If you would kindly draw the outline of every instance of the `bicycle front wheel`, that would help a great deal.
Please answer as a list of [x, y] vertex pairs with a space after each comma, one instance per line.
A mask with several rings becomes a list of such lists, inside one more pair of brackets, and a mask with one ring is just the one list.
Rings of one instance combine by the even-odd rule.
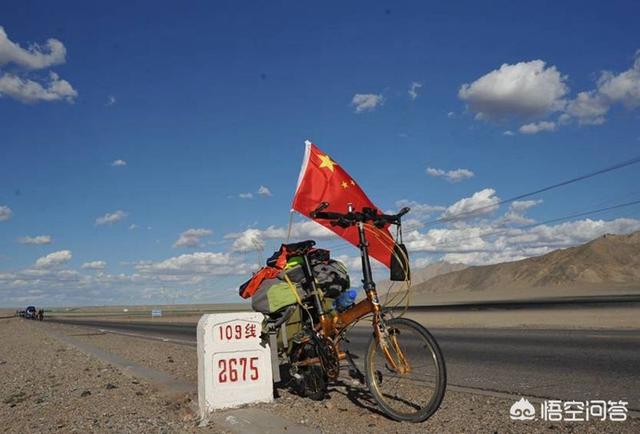
[[422, 422], [429, 418], [439, 407], [444, 396], [446, 385], [446, 370], [443, 356], [437, 343], [431, 334], [420, 323], [404, 318], [398, 318], [385, 321], [388, 335], [381, 344], [374, 335], [369, 343], [366, 359], [366, 372], [367, 384], [371, 393], [385, 414], [397, 421]]

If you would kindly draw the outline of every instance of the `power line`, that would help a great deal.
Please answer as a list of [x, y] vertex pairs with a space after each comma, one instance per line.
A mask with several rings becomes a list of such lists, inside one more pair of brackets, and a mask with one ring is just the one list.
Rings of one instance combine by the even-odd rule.
[[[522, 194], [491, 204], [479, 207], [463, 212], [459, 213], [452, 217], [442, 217], [425, 223], [420, 226], [411, 227], [411, 226], [403, 228], [406, 232], [420, 227], [438, 223], [451, 221], [460, 220], [460, 216], [468, 215], [470, 217], [477, 214], [480, 211], [491, 208], [498, 207], [504, 204], [512, 202], [557, 188], [581, 181], [606, 173], [626, 167], [635, 164], [640, 163], [640, 155], [633, 158], [613, 165], [605, 168], [601, 169], [567, 180], [526, 193]], [[326, 246], [332, 250], [342, 250], [352, 245], [339, 240], [337, 244]]]
[[[455, 239], [456, 244], [463, 241], [479, 238], [481, 239], [485, 237], [506, 234], [514, 230], [522, 230], [531, 229], [535, 227], [570, 219], [604, 212], [631, 206], [640, 204], [640, 200], [635, 200], [633, 201], [627, 202], [593, 210], [586, 211], [578, 213], [575, 213], [527, 225], [494, 231], [478, 235]], [[445, 253], [447, 252], [431, 251], [425, 250], [425, 252], [432, 253]], [[447, 246], [446, 242], [436, 245], [446, 246]], [[452, 246], [452, 243], [447, 244]]]
[[608, 167], [567, 180], [527, 193], [521, 194], [498, 202], [493, 204], [486, 205], [473, 209], [459, 213], [451, 217], [443, 217], [424, 223], [426, 225], [455, 220], [459, 220], [459, 216], [472, 215], [476, 215], [478, 211], [492, 208], [538, 194], [557, 188], [581, 181], [606, 173], [626, 167], [640, 162], [640, 156], [624, 161]]
[[[522, 230], [531, 229], [535, 227], [570, 219], [604, 212], [640, 204], [640, 200], [635, 200], [614, 205], [567, 215], [550, 219], [540, 222], [522, 226], [499, 230], [478, 235], [455, 239], [456, 243], [472, 239], [492, 236], [506, 234], [514, 230]], [[341, 250], [348, 247], [353, 247], [350, 243], [344, 242], [344, 245], [336, 247], [331, 249], [332, 251]], [[426, 250], [422, 252], [434, 254], [435, 253], [448, 253], [448, 251]], [[231, 276], [227, 275], [214, 283], [214, 285], [219, 284]], [[446, 243], [442, 243], [441, 246], [446, 246]]]

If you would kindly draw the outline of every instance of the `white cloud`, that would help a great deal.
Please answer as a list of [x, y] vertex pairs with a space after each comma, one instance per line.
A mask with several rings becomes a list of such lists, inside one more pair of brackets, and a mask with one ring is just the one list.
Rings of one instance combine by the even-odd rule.
[[[519, 63], [515, 65], [504, 65], [498, 70], [494, 70], [472, 83], [463, 85], [459, 91], [459, 97], [466, 102], [478, 119], [493, 119], [498, 120], [512, 117], [521, 118], [545, 118], [555, 112], [560, 112], [556, 121], [546, 120], [528, 123], [520, 127], [519, 131], [524, 134], [535, 134], [542, 131], [554, 131], [560, 126], [569, 124], [573, 119], [580, 125], [600, 125], [606, 122], [606, 117], [612, 107], [618, 104], [632, 111], [640, 106], [640, 50], [635, 53], [632, 67], [618, 74], [607, 70], [600, 74], [594, 89], [578, 92], [574, 98], [567, 98], [566, 76], [562, 76], [554, 66], [547, 67], [541, 60]], [[512, 136], [512, 131], [503, 133]]]
[[530, 123], [523, 125], [519, 128], [520, 133], [525, 134], [536, 134], [540, 132], [547, 131], [555, 131], [557, 125], [553, 122], [547, 121], [541, 121], [536, 123]]
[[[426, 252], [430, 258], [473, 265], [511, 261], [544, 254], [556, 249], [578, 245], [607, 233], [623, 234], [640, 230], [640, 219], [619, 218], [611, 221], [585, 219], [554, 225], [531, 225], [536, 221], [525, 216], [525, 212], [542, 203], [539, 199], [513, 201], [504, 215], [491, 219], [486, 214], [498, 208], [499, 199], [493, 189], [486, 189], [455, 203], [446, 210], [443, 216], [454, 216], [441, 228], [436, 228], [423, 232], [421, 230], [405, 228], [404, 241], [411, 253]], [[463, 221], [454, 217], [478, 208], [483, 209], [464, 216], [485, 214], [483, 219]]]
[[428, 167], [426, 170], [426, 172], [429, 176], [436, 177], [441, 177], [445, 175], [447, 173], [444, 171], [445, 170]]
[[37, 245], [42, 245], [51, 244], [52, 242], [52, 237], [48, 235], [41, 235], [37, 236], [31, 236], [19, 237], [18, 242], [22, 244]]
[[640, 49], [635, 54], [634, 62], [631, 68], [617, 75], [609, 71], [606, 71], [602, 73], [597, 83], [599, 93], [604, 96], [612, 103], [621, 103], [629, 109], [640, 107]]
[[521, 213], [529, 209], [542, 203], [544, 201], [540, 199], [538, 200], [528, 200], [514, 201], [510, 204], [509, 209], [515, 212]]
[[111, 164], [111, 166], [116, 167], [122, 167], [127, 165], [127, 163], [125, 160], [119, 159], [115, 159]]
[[72, 103], [78, 94], [69, 82], [60, 78], [56, 73], [50, 72], [49, 77], [49, 81], [43, 85], [30, 79], [22, 78], [14, 74], [8, 73], [4, 73], [0, 78], [0, 96], [7, 96], [24, 103], [35, 103], [41, 101], [57, 101], [64, 100]]
[[496, 225], [484, 222], [477, 225], [432, 229], [423, 233], [417, 230], [405, 232], [405, 243], [411, 252], [426, 252], [433, 255], [444, 254], [438, 259], [450, 262], [459, 262], [471, 265], [479, 265], [517, 260], [544, 254], [556, 249], [569, 247], [585, 243], [606, 233], [624, 234], [640, 230], [640, 220], [624, 218], [620, 218], [608, 221], [587, 219], [568, 222], [552, 226], [543, 225], [526, 228], [510, 228], [497, 230], [498, 226], [504, 223], [504, 217], [495, 221]]
[[599, 125], [605, 123], [605, 116], [609, 110], [609, 102], [601, 95], [594, 91], [580, 92], [574, 100], [570, 101], [567, 107], [567, 113], [563, 114], [563, 122], [567, 123], [572, 117], [576, 118], [581, 125]]
[[[335, 259], [343, 263], [347, 268], [350, 274], [356, 274], [360, 270], [362, 265], [360, 256], [339, 255], [333, 259]], [[371, 262], [372, 265], [378, 262]]]
[[624, 234], [640, 230], [640, 220], [624, 218], [619, 218], [612, 220], [593, 220], [589, 219], [567, 222], [553, 226], [543, 225], [527, 229], [515, 229], [495, 237], [491, 240], [485, 240], [484, 248], [468, 252], [455, 252], [444, 254], [443, 260], [454, 262], [460, 262], [471, 265], [482, 265], [524, 259], [529, 257], [542, 255], [559, 248], [564, 248], [582, 244], [607, 233]]
[[118, 210], [112, 213], [107, 213], [103, 216], [96, 219], [95, 224], [96, 226], [105, 225], [111, 225], [120, 221], [127, 217], [128, 213], [122, 210]]
[[470, 197], [461, 199], [452, 205], [448, 207], [442, 215], [443, 219], [451, 220], [456, 219], [460, 216], [466, 218], [472, 216], [478, 216], [488, 214], [496, 210], [500, 201], [499, 197], [495, 195], [495, 189], [487, 188], [475, 193]]
[[355, 107], [355, 112], [360, 113], [366, 111], [373, 111], [379, 106], [383, 105], [384, 101], [384, 97], [380, 94], [356, 94], [352, 99], [351, 105]]
[[[265, 229], [249, 228], [242, 232], [225, 234], [224, 239], [234, 239], [231, 249], [232, 251], [244, 253], [264, 248], [267, 240], [278, 240], [284, 242], [288, 234], [288, 228], [274, 226], [270, 226]], [[314, 239], [325, 239], [332, 238], [336, 236], [333, 232], [321, 225], [311, 220], [293, 223], [291, 229], [290, 238], [291, 242], [297, 240]]]
[[35, 268], [49, 268], [57, 266], [65, 263], [69, 261], [72, 257], [71, 251], [67, 250], [62, 250], [60, 251], [54, 252], [42, 257], [38, 258], [35, 263]]
[[[333, 258], [341, 262], [346, 266], [349, 273], [353, 283], [355, 280], [355, 276], [359, 276], [361, 274], [362, 266], [361, 258], [359, 255], [353, 256], [346, 255], [342, 254], [344, 255], [339, 255]], [[383, 271], [388, 272], [388, 269], [386, 267], [376, 260], [372, 260], [371, 263], [372, 268], [374, 271]], [[378, 277], [374, 276], [375, 280], [379, 280]], [[388, 278], [388, 275], [383, 278]]]
[[524, 213], [531, 208], [538, 205], [544, 201], [541, 200], [526, 200], [522, 201], [515, 201], [510, 204], [509, 208], [502, 218], [498, 219], [496, 223], [498, 226], [513, 225], [527, 225], [536, 222], [532, 219], [524, 216]]
[[426, 173], [430, 176], [435, 177], [442, 177], [449, 181], [454, 183], [473, 177], [475, 174], [471, 171], [467, 169], [458, 169], [446, 171], [441, 169], [433, 168], [430, 167], [426, 169]]
[[115, 96], [111, 95], [107, 98], [106, 106], [112, 106], [116, 104], [117, 100]]
[[253, 198], [253, 194], [250, 192], [246, 192], [248, 193], [242, 193], [238, 194], [238, 197], [242, 199], [251, 199]]
[[135, 267], [140, 273], [171, 276], [169, 275], [187, 275], [192, 274], [215, 275], [222, 275], [241, 274], [245, 272], [246, 265], [226, 253], [208, 252], [197, 252], [195, 253], [182, 255], [157, 262], [143, 261], [136, 264]]
[[56, 39], [52, 38], [48, 39], [44, 45], [32, 44], [27, 48], [23, 48], [18, 44], [10, 40], [4, 28], [0, 25], [0, 65], [11, 63], [29, 69], [42, 69], [53, 65], [65, 63], [66, 49], [63, 43]]
[[[63, 267], [71, 256], [56, 252], [39, 259], [41, 265], [14, 272], [0, 272], [0, 290], [3, 294], [3, 299], [15, 304], [24, 303], [16, 301], [28, 293], [30, 301], [38, 294], [44, 295], [48, 305], [129, 304], [141, 300], [151, 303], [167, 302], [167, 294], [183, 303], [201, 301], [206, 303], [237, 300], [237, 287], [256, 267], [244, 262], [243, 257], [229, 253], [201, 252], [177, 256], [157, 261], [143, 261], [121, 265], [134, 267], [131, 273], [111, 274], [100, 268], [100, 261], [86, 262], [80, 272]], [[552, 226], [546, 225], [522, 228], [502, 226], [506, 215], [491, 220], [485, 218], [463, 223], [459, 221], [444, 223], [445, 227], [426, 230], [405, 230], [405, 241], [412, 254], [413, 263], [424, 264], [442, 259], [470, 264], [485, 264], [518, 259], [543, 254], [555, 249], [580, 244], [606, 233], [627, 233], [640, 229], [640, 220], [622, 218], [609, 221], [595, 220], [580, 220]], [[319, 224], [309, 221], [293, 225], [294, 237], [305, 238], [316, 231], [325, 231], [327, 237], [334, 236]], [[286, 228], [272, 226], [258, 231], [263, 240], [275, 239], [282, 240], [286, 237]], [[507, 212], [524, 213], [541, 202], [535, 200], [523, 200], [511, 203]], [[344, 260], [356, 275], [360, 270], [359, 256], [336, 255], [340, 250], [334, 250], [337, 259]], [[226, 236], [234, 241], [241, 233]], [[230, 276], [223, 280], [219, 276]], [[320, 238], [314, 235], [307, 238]]]
[[129, 226], [129, 230], [134, 230], [138, 228], [139, 226], [135, 224], [130, 224]]
[[562, 113], [558, 118], [557, 121], [558, 125], [566, 125], [571, 122], [571, 117], [570, 115], [566, 113]]
[[481, 250], [487, 248], [487, 243], [480, 237], [491, 231], [490, 227], [472, 227], [432, 229], [423, 234], [417, 230], [409, 231], [404, 234], [404, 241], [410, 251], [417, 251], [435, 253], [462, 252], [471, 252]]
[[457, 170], [452, 170], [448, 171], [446, 177], [449, 181], [453, 182], [457, 182], [461, 180], [473, 177], [475, 174], [471, 171], [467, 169], [455, 169]]
[[82, 264], [81, 268], [83, 269], [94, 270], [103, 270], [106, 268], [106, 264], [107, 265], [105, 261], [90, 261], [92, 262], [87, 262], [83, 264]]
[[554, 66], [547, 67], [545, 62], [540, 59], [527, 62], [521, 62], [513, 65], [504, 64], [498, 69], [491, 71], [470, 84], [463, 84], [458, 93], [459, 98], [466, 102], [479, 119], [503, 119], [513, 117], [527, 118], [541, 116], [563, 109], [566, 103], [564, 98], [568, 91], [568, 87], [565, 83], [566, 79]]
[[[396, 201], [395, 206], [399, 209], [405, 207], [409, 207], [411, 212], [407, 215], [416, 219], [421, 219], [426, 218], [430, 216], [435, 212], [441, 212], [446, 210], [446, 207], [437, 205], [423, 204], [416, 201], [406, 200], [408, 199], [404, 199]], [[403, 220], [403, 225], [408, 226], [406, 220]], [[396, 212], [393, 211], [389, 213]]]
[[[62, 101], [73, 102], [78, 94], [68, 81], [62, 79], [54, 72], [49, 72], [48, 79], [40, 82], [33, 78], [21, 77], [19, 73], [15, 71], [2, 73], [0, 77], [0, 97], [9, 97], [24, 103], [36, 103], [42, 101]], [[66, 49], [60, 41], [52, 38], [47, 40], [44, 45], [32, 44], [27, 48], [23, 48], [18, 44], [10, 40], [3, 27], [0, 26], [0, 65], [13, 64], [20, 68], [31, 70], [43, 69], [58, 64], [65, 63]]]
[[408, 91], [408, 95], [409, 94], [411, 99], [413, 100], [417, 99], [418, 95], [418, 90], [423, 87], [423, 84], [418, 82], [412, 82]]
[[630, 110], [640, 107], [640, 50], [635, 55], [634, 63], [631, 68], [618, 74], [608, 71], [602, 72], [596, 84], [595, 89], [578, 93], [575, 99], [569, 102], [566, 113], [571, 117], [576, 119], [580, 125], [600, 125], [606, 121], [606, 116], [612, 105], [621, 104], [626, 108]]
[[307, 221], [298, 222], [293, 224], [291, 230], [291, 236], [292, 240], [317, 239], [324, 239], [336, 237], [334, 233], [325, 227], [311, 220], [305, 220]]
[[455, 112], [451, 111], [447, 113], [447, 117], [450, 118], [454, 118], [455, 116]]
[[13, 211], [7, 206], [0, 206], [0, 221], [5, 221], [9, 220], [12, 216], [13, 215]]
[[263, 231], [256, 229], [251, 228], [244, 231], [235, 239], [232, 245], [232, 251], [237, 252], [247, 252], [257, 250], [262, 250], [264, 247], [263, 235]]
[[510, 130], [507, 130], [503, 132], [503, 135], [508, 136], [514, 136], [515, 134], [514, 132]]
[[[167, 302], [167, 293], [184, 303], [201, 301], [209, 303], [216, 302], [237, 301], [237, 287], [255, 268], [245, 263], [241, 257], [235, 257], [225, 253], [200, 252], [189, 255], [178, 256], [159, 261], [142, 261], [132, 264], [121, 264], [125, 266], [133, 265], [135, 271], [131, 273], [110, 274], [101, 268], [103, 261], [86, 262], [82, 272], [61, 267], [66, 258], [49, 256], [47, 261], [39, 261], [44, 267], [32, 267], [13, 272], [0, 272], [0, 289], [4, 300], [14, 304], [20, 304], [34, 299], [34, 294], [40, 294], [48, 305], [130, 304], [142, 300], [157, 303]], [[221, 288], [219, 276], [235, 276], [227, 282]], [[26, 288], [29, 292], [27, 298], [21, 299], [25, 294]]]
[[210, 229], [198, 228], [191, 228], [181, 233], [178, 239], [173, 246], [176, 247], [192, 247], [190, 248], [200, 247], [202, 238], [209, 236], [213, 233]]
[[269, 188], [265, 186], [261, 185], [258, 190], [258, 194], [262, 196], [266, 196], [268, 197], [272, 196], [272, 194]]

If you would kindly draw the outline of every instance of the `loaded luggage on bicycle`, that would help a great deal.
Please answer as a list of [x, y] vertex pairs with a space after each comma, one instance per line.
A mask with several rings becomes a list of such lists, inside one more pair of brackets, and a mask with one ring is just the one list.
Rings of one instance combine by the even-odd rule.
[[[349, 289], [352, 283], [344, 264], [332, 258], [329, 251], [316, 247], [313, 240], [283, 244], [252, 277], [239, 288], [242, 298], [251, 298], [253, 309], [265, 315], [262, 337], [270, 342], [274, 382], [280, 382], [280, 367], [287, 384], [301, 395], [316, 400], [325, 399], [328, 383], [338, 379], [342, 361], [349, 365], [349, 374], [360, 381], [386, 415], [399, 421], [422, 422], [431, 416], [440, 406], [446, 387], [446, 371], [443, 357], [436, 341], [422, 325], [395, 313], [380, 302], [373, 276], [370, 256], [389, 268], [391, 281], [404, 281], [410, 287], [409, 260], [407, 250], [402, 242], [401, 219], [410, 209], [405, 207], [396, 214], [381, 213], [347, 172], [313, 144], [307, 141], [304, 159], [293, 202], [292, 209], [320, 224], [359, 249], [362, 268], [362, 290], [365, 296], [357, 303], [355, 291]], [[341, 345], [349, 340], [349, 336], [368, 339], [363, 363]], [[361, 320], [372, 327], [353, 327]], [[394, 239], [388, 229], [393, 226], [398, 229]]]
[[[288, 369], [289, 383], [301, 395], [317, 400], [325, 398], [328, 383], [338, 378], [341, 360], [346, 360], [353, 376], [362, 380], [385, 413], [394, 419], [417, 422], [424, 421], [437, 410], [444, 395], [446, 380], [444, 361], [436, 341], [422, 325], [404, 318], [393, 318], [391, 312], [384, 311], [378, 299], [368, 254], [365, 224], [381, 227], [390, 224], [401, 225], [401, 217], [410, 210], [406, 208], [395, 215], [380, 214], [370, 208], [359, 211], [349, 210], [344, 214], [322, 211], [330, 205], [323, 202], [312, 214], [313, 218], [328, 219], [338, 225], [354, 225], [358, 227], [363, 271], [363, 287], [366, 297], [356, 304], [354, 294], [348, 290], [351, 282], [344, 264], [331, 258], [327, 250], [316, 248], [313, 240], [284, 245], [267, 260], [267, 264], [240, 288], [240, 295], [246, 298], [251, 297], [253, 310], [265, 313], [264, 334], [271, 342], [274, 367], [284, 366]], [[370, 317], [373, 325], [364, 368], [358, 367], [349, 351], [342, 351], [340, 347], [351, 327], [364, 317]], [[405, 249], [398, 244], [395, 255], [395, 278], [401, 272], [408, 278], [408, 259]], [[274, 368], [274, 378], [279, 381], [279, 373]]]

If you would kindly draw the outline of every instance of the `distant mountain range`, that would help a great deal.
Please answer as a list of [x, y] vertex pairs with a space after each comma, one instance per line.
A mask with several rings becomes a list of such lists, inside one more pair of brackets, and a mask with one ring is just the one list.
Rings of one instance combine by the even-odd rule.
[[[518, 261], [482, 266], [474, 266], [466, 267], [461, 264], [438, 263], [421, 270], [414, 271], [417, 283], [412, 286], [412, 295], [413, 305], [468, 301], [582, 296], [593, 295], [640, 293], [640, 231], [627, 235], [605, 235], [580, 246], [557, 250], [544, 255]], [[460, 267], [455, 269], [440, 272], [448, 267]], [[420, 278], [433, 273], [432, 277]]]

